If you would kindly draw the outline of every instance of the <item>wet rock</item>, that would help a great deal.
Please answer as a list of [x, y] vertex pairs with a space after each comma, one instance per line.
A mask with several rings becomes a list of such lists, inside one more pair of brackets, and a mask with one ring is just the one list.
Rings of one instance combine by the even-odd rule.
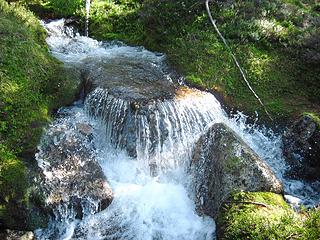
[[93, 83], [90, 76], [90, 71], [86, 70], [88, 69], [83, 69], [80, 71], [80, 75], [81, 83], [79, 87], [78, 96], [79, 99], [83, 99], [84, 100], [87, 95], [94, 89]]
[[143, 51], [132, 52], [133, 55], [125, 54], [120, 54], [116, 58], [107, 56], [98, 59], [87, 58], [85, 61], [85, 68], [82, 72], [82, 77], [87, 93], [92, 90], [98, 87], [105, 89], [115, 97], [133, 102], [149, 101], [152, 99], [166, 99], [173, 98], [175, 90], [175, 85], [168, 79], [169, 75], [166, 71], [166, 67], [160, 56], [150, 55], [150, 53], [145, 53], [150, 57], [138, 58], [135, 56], [139, 55], [143, 55]]
[[269, 191], [279, 193], [283, 191], [282, 185], [271, 170], [264, 161], [259, 158], [250, 148], [247, 144], [242, 141], [232, 130], [222, 123], [218, 123], [209, 128], [205, 134], [201, 136], [195, 146], [192, 159], [190, 170], [193, 181], [196, 198], [197, 212], [208, 215], [212, 217], [216, 217], [221, 204], [227, 199], [230, 193], [237, 191]]
[[[84, 60], [84, 64], [81, 72], [83, 95], [87, 96], [90, 92], [95, 91], [94, 96], [89, 95], [89, 99], [86, 100], [88, 109], [90, 114], [102, 120], [106, 123], [112, 125], [108, 131], [114, 135], [109, 137], [111, 142], [116, 148], [125, 149], [131, 157], [137, 157], [137, 126], [136, 116], [146, 116], [151, 125], [150, 130], [151, 137], [158, 133], [155, 124], [157, 120], [153, 113], [157, 110], [157, 103], [166, 100], [175, 98], [176, 87], [166, 70], [166, 65], [163, 60], [161, 55], [158, 56], [142, 49], [130, 49], [130, 54], [119, 51], [117, 57], [107, 55], [96, 58], [88, 58]], [[159, 142], [153, 137], [150, 149], [154, 149]], [[144, 57], [136, 58], [140, 55]]]
[[[175, 83], [179, 82], [180, 76], [177, 74], [173, 74], [167, 65], [164, 60], [164, 56], [151, 53], [141, 48], [132, 48], [120, 45], [118, 50], [114, 50], [112, 54], [104, 54], [94, 58], [88, 57], [81, 62], [80, 69], [82, 82], [82, 86], [85, 96], [90, 92], [98, 87], [106, 90], [115, 97], [118, 98], [134, 102], [149, 101], [152, 99], [164, 99], [173, 98], [175, 90]], [[105, 50], [108, 51], [108, 46]]]
[[[143, 101], [128, 100], [116, 97], [104, 89], [98, 88], [88, 95], [85, 105], [88, 113], [95, 118], [103, 122], [106, 127], [106, 138], [116, 149], [124, 149], [132, 157], [141, 157], [148, 159], [149, 163], [161, 163], [159, 156], [166, 146], [176, 146], [176, 150], [181, 140], [191, 143], [192, 137], [185, 139], [186, 135], [195, 136], [201, 132], [208, 123], [212, 122], [215, 117], [213, 111], [220, 113], [222, 110], [218, 102], [211, 94], [192, 89], [185, 87], [180, 87], [175, 90], [174, 99], [162, 99]], [[151, 171], [155, 174], [154, 167]], [[212, 104], [208, 105], [209, 100]], [[184, 146], [189, 143], [183, 143]]]
[[315, 119], [310, 116], [306, 115], [301, 117], [297, 120], [288, 128], [283, 137], [283, 152], [285, 157], [291, 168], [288, 174], [292, 177], [297, 178], [302, 178], [308, 180], [320, 180], [320, 160], [319, 156], [320, 152], [320, 129]]
[[92, 141], [93, 137], [93, 128], [88, 122], [78, 122], [74, 123], [71, 119], [73, 116], [56, 120], [47, 131], [42, 140], [37, 157], [39, 164], [43, 171], [41, 178], [42, 183], [42, 187], [45, 193], [47, 208], [51, 209], [56, 216], [61, 214], [61, 209], [65, 209], [62, 211], [74, 210], [76, 218], [81, 218], [86, 215], [95, 213], [104, 209], [110, 204], [113, 198], [113, 193], [101, 168], [97, 161], [95, 153], [95, 147]]
[[5, 240], [34, 240], [35, 238], [33, 232], [27, 231], [29, 232], [23, 231], [19, 231], [11, 230], [7, 229], [2, 232], [0, 232], [0, 239]]
[[77, 123], [76, 126], [80, 133], [86, 136], [90, 136], [93, 132], [93, 131], [92, 127], [88, 124], [82, 123]]

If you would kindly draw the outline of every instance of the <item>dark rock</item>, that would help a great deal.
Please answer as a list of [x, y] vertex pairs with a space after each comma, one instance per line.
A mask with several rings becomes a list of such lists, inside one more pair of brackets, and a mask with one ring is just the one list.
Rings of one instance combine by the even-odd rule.
[[86, 69], [82, 71], [83, 84], [86, 95], [95, 88], [99, 87], [107, 90], [114, 97], [133, 102], [147, 102], [153, 99], [169, 99], [174, 97], [175, 89], [175, 85], [166, 79], [165, 73], [156, 65], [151, 62], [147, 62], [142, 60], [140, 61], [134, 58], [119, 56], [120, 57], [97, 61], [96, 59], [86, 59]]
[[[90, 114], [106, 122], [110, 127], [109, 131], [113, 135], [108, 137], [113, 145], [117, 148], [125, 149], [131, 157], [137, 157], [137, 116], [148, 116], [147, 123], [150, 123], [151, 134], [151, 138], [157, 134], [154, 124], [158, 120], [152, 115], [157, 109], [157, 103], [166, 100], [175, 98], [176, 86], [177, 85], [168, 80], [168, 75], [166, 72], [166, 66], [161, 59], [161, 57], [148, 53], [144, 53], [141, 48], [141, 51], [137, 50], [124, 54], [120, 52], [116, 58], [108, 55], [97, 58], [92, 58], [88, 57], [85, 61], [81, 71], [82, 85], [82, 96], [86, 97], [91, 92], [95, 90], [101, 91], [95, 91], [94, 96], [89, 95], [86, 101], [88, 109]], [[158, 143], [155, 137], [153, 138], [150, 149], [154, 149]], [[135, 57], [137, 54], [143, 56], [140, 58]]]
[[0, 232], [0, 239], [3, 240], [34, 240], [35, 238], [33, 232], [27, 231], [29, 232], [23, 231], [18, 231], [6, 229], [2, 232]]
[[90, 136], [91, 135], [93, 131], [92, 127], [88, 124], [82, 123], [77, 123], [76, 126], [80, 133], [81, 133], [86, 136]]
[[193, 154], [190, 171], [193, 178], [193, 184], [196, 196], [196, 206], [199, 213], [208, 215], [215, 218], [219, 210], [221, 204], [228, 198], [229, 194], [235, 191], [269, 191], [279, 193], [283, 191], [282, 185], [267, 164], [262, 160], [251, 150], [249, 146], [240, 139], [235, 132], [222, 123], [218, 123], [209, 128], [207, 132], [201, 136], [196, 145]]
[[308, 180], [320, 180], [320, 160], [319, 156], [320, 152], [320, 130], [318, 125], [316, 121], [310, 116], [302, 116], [297, 120], [288, 128], [283, 137], [283, 152], [285, 157], [291, 168], [288, 174], [292, 177], [297, 178], [302, 178]]
[[37, 158], [40, 166], [43, 170], [41, 177], [43, 191], [45, 192], [47, 208], [52, 209], [55, 215], [59, 215], [59, 208], [63, 207], [69, 209], [74, 209], [76, 218], [81, 218], [86, 215], [100, 211], [106, 208], [111, 202], [113, 198], [113, 193], [100, 166], [97, 161], [95, 153], [95, 147], [93, 143], [93, 129], [91, 125], [86, 122], [79, 122], [75, 123], [71, 120], [72, 116], [56, 120], [47, 131], [42, 140]]
[[214, 118], [205, 110], [200, 109], [202, 105], [197, 103], [196, 99], [202, 101], [207, 97], [206, 93], [201, 92], [197, 90], [182, 86], [176, 88], [173, 100], [170, 96], [168, 99], [148, 99], [146, 95], [144, 100], [133, 99], [129, 100], [121, 98], [120, 96], [116, 97], [106, 89], [98, 88], [88, 95], [85, 105], [87, 112], [92, 116], [105, 124], [106, 128], [106, 138], [116, 149], [125, 149], [130, 157], [137, 157], [138, 153], [144, 154], [148, 154], [147, 158], [152, 162], [156, 157], [157, 152], [161, 152], [164, 144], [168, 141], [177, 142], [183, 138], [184, 131], [195, 132], [205, 128], [206, 122], [211, 122], [210, 118]]
[[39, 170], [38, 166], [34, 162], [36, 160], [31, 160], [28, 162], [25, 175], [19, 175], [22, 173], [15, 173], [18, 174], [16, 181], [19, 181], [20, 177], [22, 182], [17, 183], [20, 188], [14, 189], [13, 195], [5, 191], [0, 193], [0, 203], [1, 207], [0, 218], [0, 230], [7, 229], [22, 231], [31, 231], [43, 227], [47, 227], [49, 220], [49, 214], [47, 210], [41, 207], [44, 206], [43, 195], [39, 188], [39, 183], [36, 176], [39, 176]]
[[90, 72], [88, 70], [84, 69], [82, 69], [80, 75], [81, 82], [79, 88], [77, 96], [78, 99], [80, 99], [84, 100], [87, 95], [94, 89], [93, 83], [90, 78]]

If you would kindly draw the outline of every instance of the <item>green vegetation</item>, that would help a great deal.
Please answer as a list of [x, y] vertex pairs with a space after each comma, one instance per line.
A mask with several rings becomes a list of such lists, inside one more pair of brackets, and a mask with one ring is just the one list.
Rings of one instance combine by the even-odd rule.
[[82, 0], [51, 0], [46, 2], [48, 3], [45, 5], [47, 8], [51, 8], [54, 13], [58, 15], [63, 15], [70, 16], [78, 14], [81, 10], [84, 5], [84, 1]]
[[299, 213], [294, 212], [286, 203], [281, 195], [274, 194], [274, 193], [259, 192], [249, 193], [241, 192], [239, 193], [233, 194], [228, 203], [224, 205], [222, 210], [217, 220], [219, 239], [230, 239], [234, 240], [239, 239], [253, 239], [257, 240], [276, 239], [294, 239], [317, 240], [320, 235], [320, 210], [304, 210]]
[[[320, 16], [319, 7], [315, 1], [309, 0], [299, 1], [277, 0], [275, 1], [213, 1], [212, 7], [212, 13], [222, 33], [227, 39], [232, 49], [239, 59], [253, 87], [264, 102], [275, 119], [297, 116], [305, 111], [315, 112], [319, 109], [320, 79], [319, 54], [320, 50], [319, 23]], [[220, 92], [225, 96], [225, 101], [232, 106], [251, 114], [257, 111], [264, 117], [263, 109], [245, 85], [228, 52], [215, 32], [208, 19], [203, 2], [194, 0], [179, 1], [151, 0], [143, 1], [139, 0], [105, 1], [95, 0], [92, 4], [90, 31], [93, 36], [99, 39], [119, 39], [133, 45], [143, 45], [152, 50], [165, 52], [173, 65], [186, 76], [187, 82], [191, 85]]]
[[[1, 197], [5, 196], [5, 199], [0, 200], [8, 202], [16, 198], [23, 198], [24, 189], [26, 188], [26, 180], [25, 182], [26, 169], [24, 165], [23, 165], [21, 161], [17, 160], [15, 156], [5, 149], [5, 147], [0, 145], [0, 180], [1, 182], [0, 187]], [[0, 207], [2, 212], [4, 209]], [[0, 212], [0, 216], [3, 214]]]
[[[27, 205], [31, 206], [30, 200], [32, 193], [27, 183], [28, 174], [25, 165], [32, 159], [43, 128], [49, 121], [52, 110], [72, 101], [76, 86], [58, 61], [51, 57], [44, 41], [45, 33], [35, 16], [21, 5], [29, 8], [40, 16], [45, 18], [77, 16], [82, 21], [84, 16], [84, 0], [0, 0], [0, 172], [0, 225], [4, 222], [14, 225], [18, 216], [14, 215], [17, 206]], [[220, 29], [245, 70], [251, 84], [275, 119], [279, 120], [290, 117], [306, 114], [319, 122], [320, 87], [320, 6], [316, 0], [232, 1], [214, 0], [211, 5], [213, 15]], [[171, 64], [184, 75], [188, 84], [198, 87], [222, 93], [227, 104], [251, 114], [258, 110], [260, 116], [266, 117], [262, 108], [245, 85], [227, 50], [215, 32], [209, 21], [204, 5], [204, 1], [190, 0], [93, 0], [91, 7], [90, 32], [95, 38], [103, 40], [122, 40], [133, 45], [142, 45], [151, 50], [166, 53]], [[226, 231], [225, 239], [281, 239], [285, 238], [302, 239], [315, 239], [319, 234], [319, 211], [304, 212], [300, 214], [294, 213], [284, 202], [280, 196], [269, 193], [244, 194], [233, 195], [235, 201], [261, 201], [270, 207], [263, 207], [252, 204], [228, 204], [220, 221]], [[41, 201], [41, 196], [33, 196], [37, 201]], [[230, 167], [235, 168], [230, 161]]]
[[308, 116], [312, 119], [314, 120], [314, 121], [317, 125], [320, 130], [320, 115], [313, 113], [308, 112], [304, 112], [303, 115], [304, 116]]
[[5, 1], [0, 0], [0, 94], [0, 222], [4, 221], [7, 225], [11, 223], [8, 218], [12, 212], [8, 211], [16, 211], [18, 205], [22, 205], [28, 202], [27, 187], [28, 187], [25, 164], [30, 165], [34, 155], [43, 128], [50, 118], [51, 111], [59, 106], [69, 103], [73, 100], [76, 86], [63, 68], [63, 65], [50, 56], [45, 41], [45, 32], [40, 25], [38, 20], [33, 14], [17, 4], [8, 5]]

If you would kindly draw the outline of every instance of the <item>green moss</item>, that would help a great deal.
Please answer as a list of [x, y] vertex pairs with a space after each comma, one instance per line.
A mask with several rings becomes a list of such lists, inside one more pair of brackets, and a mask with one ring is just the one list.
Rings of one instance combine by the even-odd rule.
[[13, 204], [13, 200], [17, 205], [17, 201], [23, 201], [25, 193], [27, 187], [26, 176], [26, 169], [23, 163], [19, 160], [10, 152], [2, 145], [0, 143], [0, 205], [0, 221], [4, 221], [6, 224], [11, 225], [14, 223], [15, 219], [12, 218], [11, 209]]
[[[120, 39], [133, 44], [142, 44], [145, 36], [144, 33], [143, 26], [139, 17], [138, 12], [142, 4], [142, 0], [127, 0], [125, 1], [96, 1], [92, 2], [91, 8], [90, 27], [90, 34], [98, 39], [109, 40], [118, 40]], [[103, 22], [105, 24], [100, 24]]]
[[50, 56], [45, 41], [45, 33], [38, 20], [28, 11], [18, 5], [9, 5], [2, 0], [0, 2], [0, 38], [1, 42], [0, 55], [0, 74], [1, 78], [0, 87], [0, 142], [17, 154], [22, 155], [33, 153], [42, 131], [41, 127], [50, 119], [50, 114], [51, 110], [60, 104], [72, 101], [75, 89], [75, 85], [72, 81], [59, 62]]
[[45, 42], [45, 31], [40, 25], [39, 20], [29, 11], [17, 4], [9, 4], [3, 0], [0, 0], [0, 99], [0, 223], [8, 227], [26, 228], [33, 229], [40, 226], [39, 224], [45, 222], [45, 218], [34, 210], [28, 189], [29, 183], [25, 165], [33, 165], [29, 162], [34, 161], [34, 154], [43, 129], [50, 119], [50, 114], [55, 108], [73, 101], [77, 84], [67, 72], [61, 63], [51, 57]]
[[311, 209], [313, 210], [309, 210], [306, 214], [308, 218], [307, 219], [305, 222], [304, 227], [305, 225], [305, 231], [304, 236], [305, 234], [305, 239], [319, 239], [320, 233], [320, 210], [318, 209]]
[[294, 212], [286, 203], [281, 195], [265, 192], [257, 192], [251, 193], [241, 192], [239, 193], [234, 193], [230, 198], [229, 203], [224, 206], [217, 219], [219, 239], [317, 239], [319, 231], [318, 227], [320, 223], [319, 214], [319, 210], [304, 211], [300, 213]]
[[315, 113], [309, 112], [305, 112], [301, 115], [306, 116], [307, 116], [313, 119], [317, 124], [318, 128], [320, 128], [320, 115]]
[[[246, 72], [249, 81], [275, 119], [281, 119], [298, 115], [305, 111], [314, 111], [319, 104], [320, 86], [320, 69], [318, 60], [312, 60], [320, 51], [317, 44], [319, 37], [317, 23], [320, 11], [316, 11], [316, 1], [283, 1], [277, 0], [256, 2], [250, 1], [216, 2], [212, 4], [211, 10], [222, 33], [226, 38]], [[225, 97], [226, 102], [230, 105], [251, 114], [257, 111], [261, 118], [265, 117], [264, 111], [253, 95], [245, 85], [231, 57], [209, 22], [203, 3], [195, 0], [181, 1], [128, 0], [109, 3], [102, 1], [95, 1], [92, 16], [91, 33], [99, 39], [110, 39], [119, 38], [131, 44], [141, 44], [152, 50], [160, 51], [166, 53], [170, 62], [181, 72], [185, 75], [188, 84], [221, 92]], [[311, 47], [304, 43], [311, 41], [316, 43]], [[307, 20], [311, 24], [304, 24]]]
[[[241, 158], [234, 156], [235, 157], [231, 157], [225, 160], [224, 163], [224, 168], [228, 169], [230, 173], [230, 171], [235, 171], [239, 169], [240, 166], [241, 168]], [[230, 155], [232, 156], [232, 154]]]
[[0, 201], [8, 202], [15, 198], [22, 198], [27, 185], [26, 180], [26, 169], [23, 163], [20, 161], [10, 152], [2, 145], [0, 145], [0, 187], [1, 197], [5, 196], [5, 198]]

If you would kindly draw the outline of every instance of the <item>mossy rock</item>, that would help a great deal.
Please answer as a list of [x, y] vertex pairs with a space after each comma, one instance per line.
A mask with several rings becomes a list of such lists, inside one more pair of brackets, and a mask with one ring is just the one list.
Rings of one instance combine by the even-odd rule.
[[302, 115], [303, 118], [305, 116], [311, 118], [313, 122], [315, 122], [317, 126], [317, 127], [320, 131], [320, 115], [316, 113], [312, 112], [304, 112]]
[[238, 192], [230, 195], [228, 199], [220, 210], [216, 223], [217, 223], [217, 238], [226, 240], [249, 239], [256, 240], [279, 239], [291, 239], [316, 240], [320, 235], [320, 211], [316, 209], [308, 211], [304, 210], [299, 213], [295, 212], [284, 200], [283, 196], [278, 194], [267, 192]]
[[288, 128], [284, 134], [283, 139], [283, 151], [287, 161], [291, 167], [288, 174], [295, 178], [302, 178], [309, 181], [314, 181], [320, 179], [320, 161], [319, 157], [320, 151], [320, 119], [318, 115], [314, 113], [305, 113], [295, 121]]
[[33, 155], [40, 138], [43, 128], [51, 118], [50, 114], [57, 108], [62, 105], [69, 104], [74, 100], [78, 83], [63, 65], [51, 56], [45, 41], [45, 31], [37, 19], [32, 13], [21, 6], [14, 4], [9, 5], [6, 1], [0, 0], [0, 39], [1, 43], [0, 54], [0, 76], [1, 80], [0, 85], [0, 142], [5, 145], [22, 159], [26, 159]]
[[32, 187], [30, 179], [37, 174], [26, 168], [23, 162], [19, 160], [11, 153], [0, 144], [0, 228], [6, 228], [22, 230], [33, 230], [40, 227], [45, 227], [47, 224], [49, 215], [40, 208], [45, 205], [41, 197], [41, 192], [36, 190], [36, 187]]
[[244, 142], [241, 139], [237, 134], [223, 123], [216, 123], [207, 129], [206, 133], [202, 135], [196, 144], [194, 150], [190, 169], [190, 173], [193, 179], [193, 185], [196, 196], [196, 201], [197, 211], [201, 213], [215, 218], [219, 210], [221, 204], [229, 195], [232, 191], [269, 191], [279, 193], [283, 192], [282, 184], [267, 164]]

